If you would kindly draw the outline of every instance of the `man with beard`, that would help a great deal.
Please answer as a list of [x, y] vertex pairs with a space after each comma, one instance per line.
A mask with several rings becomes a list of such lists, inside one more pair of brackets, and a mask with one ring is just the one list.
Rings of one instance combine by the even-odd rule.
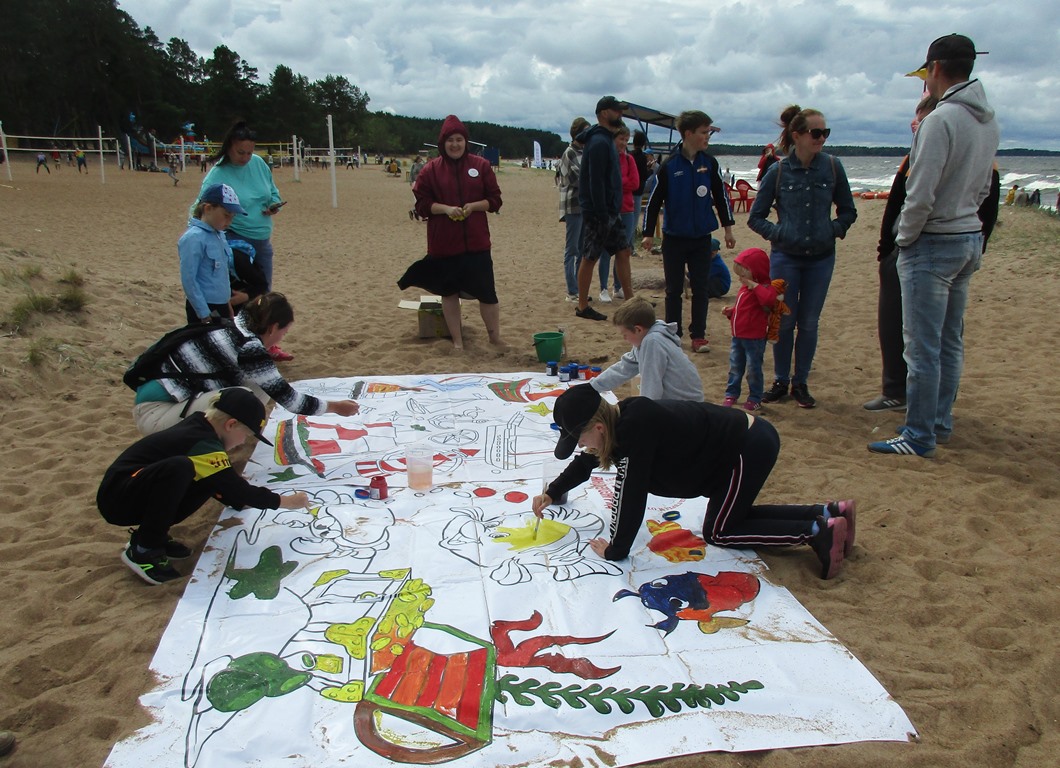
[[626, 298], [633, 297], [630, 262], [631, 249], [621, 217], [622, 185], [618, 154], [614, 144], [613, 133], [622, 123], [623, 110], [628, 106], [611, 95], [600, 99], [596, 107], [597, 124], [579, 134], [575, 139], [584, 146], [579, 184], [579, 202], [582, 209], [581, 263], [578, 269], [578, 317], [594, 320], [606, 320], [606, 316], [588, 306], [588, 296], [593, 272], [604, 249], [615, 255], [615, 272]]

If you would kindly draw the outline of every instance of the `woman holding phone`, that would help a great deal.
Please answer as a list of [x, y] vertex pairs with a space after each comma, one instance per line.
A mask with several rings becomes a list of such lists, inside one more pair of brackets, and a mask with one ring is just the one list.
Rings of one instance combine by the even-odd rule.
[[[254, 265], [262, 271], [268, 291], [273, 287], [273, 247], [271, 241], [273, 218], [281, 209], [284, 204], [274, 183], [271, 170], [265, 160], [255, 153], [256, 133], [243, 121], [238, 121], [230, 128], [217, 152], [210, 159], [213, 165], [203, 180], [200, 194], [213, 184], [225, 183], [234, 189], [247, 214], [231, 224], [226, 233], [229, 239], [248, 241], [255, 251]], [[276, 345], [268, 350], [275, 361], [289, 361], [294, 357]]]

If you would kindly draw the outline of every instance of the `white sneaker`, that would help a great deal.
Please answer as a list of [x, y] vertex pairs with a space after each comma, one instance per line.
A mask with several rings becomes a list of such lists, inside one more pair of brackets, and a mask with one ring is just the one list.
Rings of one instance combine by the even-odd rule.
[[620, 287], [614, 291], [613, 298], [616, 300], [625, 300], [624, 290]]
[[567, 294], [566, 297], [566, 301], [569, 302], [577, 302], [579, 297], [578, 298], [578, 294]]
[[601, 291], [599, 298], [602, 303], [611, 303], [612, 300], [610, 295], [606, 289]]

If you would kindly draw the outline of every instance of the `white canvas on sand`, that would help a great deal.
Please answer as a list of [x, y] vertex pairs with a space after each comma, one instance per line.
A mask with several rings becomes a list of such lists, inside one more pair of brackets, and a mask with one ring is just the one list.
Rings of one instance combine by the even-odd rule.
[[[537, 373], [320, 379], [297, 386], [327, 398], [354, 397], [363, 407], [358, 418], [296, 417], [277, 407], [266, 430], [277, 449], [259, 445], [246, 472], [251, 481], [281, 491], [306, 490], [314, 501], [308, 510], [224, 510], [151, 663], [160, 685], [141, 699], [156, 721], [114, 747], [106, 766], [124, 768], [160, 763], [193, 767], [437, 764], [474, 767], [559, 765], [618, 766], [708, 750], [742, 751], [872, 740], [904, 740], [916, 734], [905, 714], [869, 672], [783, 588], [770, 583], [766, 567], [752, 552], [707, 546], [700, 537], [705, 500], [650, 499], [643, 529], [629, 560], [614, 564], [594, 556], [587, 542], [608, 530], [612, 476], [600, 473], [536, 525], [529, 501], [562, 466], [550, 458], [556, 435], [550, 428], [553, 402], [566, 386]], [[412, 442], [433, 446], [435, 487], [426, 493], [405, 487], [404, 447]], [[387, 477], [389, 498], [376, 500], [357, 496], [375, 476]]]

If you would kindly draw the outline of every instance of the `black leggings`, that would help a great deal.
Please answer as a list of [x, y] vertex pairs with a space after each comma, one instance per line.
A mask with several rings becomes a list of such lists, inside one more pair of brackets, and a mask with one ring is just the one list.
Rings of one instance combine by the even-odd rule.
[[705, 537], [715, 545], [736, 547], [793, 545], [806, 543], [812, 536], [812, 526], [817, 516], [822, 514], [823, 505], [754, 505], [755, 500], [775, 464], [780, 448], [780, 439], [773, 425], [757, 417], [747, 433], [743, 450], [731, 472], [729, 479], [711, 490], [703, 528]]
[[174, 456], [142, 468], [134, 475], [114, 475], [103, 482], [97, 495], [97, 504], [104, 519], [111, 524], [123, 526], [139, 526], [137, 539], [140, 546], [147, 548], [162, 548], [167, 541], [170, 527], [184, 520], [202, 506], [210, 497], [209, 492], [193, 489], [195, 471], [191, 460], [185, 456]]

